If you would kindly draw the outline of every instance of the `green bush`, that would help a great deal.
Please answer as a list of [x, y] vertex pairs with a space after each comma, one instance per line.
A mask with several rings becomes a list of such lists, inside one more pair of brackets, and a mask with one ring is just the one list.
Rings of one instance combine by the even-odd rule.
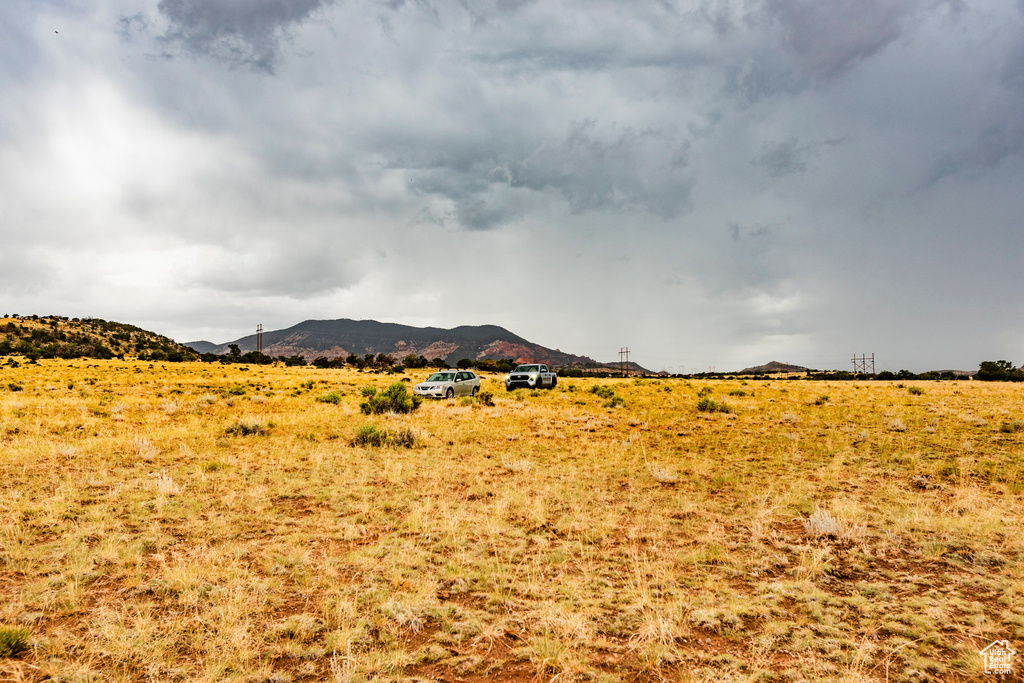
[[412, 448], [416, 442], [416, 436], [410, 428], [403, 428], [393, 434], [372, 424], [366, 424], [358, 428], [351, 442], [351, 446], [378, 447], [386, 446]]
[[601, 385], [594, 385], [590, 390], [590, 392], [596, 394], [598, 397], [606, 399], [611, 399], [615, 392], [609, 387]]
[[0, 627], [0, 658], [6, 658], [13, 657], [29, 649], [29, 630], [21, 628]]
[[337, 405], [342, 401], [342, 395], [339, 391], [335, 390], [315, 399], [319, 402], [332, 404]]
[[603, 405], [607, 408], [613, 408], [624, 405], [624, 399], [621, 397], [613, 394]]
[[489, 406], [494, 406], [493, 393], [489, 391], [480, 391], [477, 395], [477, 399], [482, 405]]
[[911, 395], [924, 395], [924, 390], [920, 387], [914, 386], [908, 387], [908, 393]]
[[354, 437], [350, 443], [354, 446], [363, 446], [378, 447], [383, 446], [387, 439], [386, 432], [371, 424], [366, 424], [358, 428]]
[[400, 381], [392, 384], [383, 392], [377, 392], [370, 396], [367, 401], [360, 404], [361, 411], [365, 414], [381, 414], [389, 412], [400, 413], [409, 413], [415, 410], [420, 406], [422, 399], [418, 396], [409, 394], [404, 383]]
[[697, 395], [700, 398], [706, 397], [713, 393], [713, 390], [707, 386], [703, 386], [698, 390]]
[[715, 401], [705, 396], [698, 401], [696, 407], [699, 412], [719, 412], [726, 413], [730, 412], [729, 406], [724, 403]]
[[1024, 421], [1018, 420], [1012, 420], [1014, 421], [1003, 422], [999, 430], [1004, 433], [1014, 433], [1024, 431]]
[[814, 402], [814, 404], [819, 406], [827, 404], [831, 398], [827, 395], [820, 395]]
[[360, 389], [360, 394], [365, 398], [369, 398], [373, 396], [377, 393], [376, 387], [370, 386], [365, 386]]
[[264, 425], [258, 422], [250, 420], [243, 420], [234, 423], [226, 429], [226, 434], [234, 436], [259, 436], [266, 435], [269, 431], [269, 425]]

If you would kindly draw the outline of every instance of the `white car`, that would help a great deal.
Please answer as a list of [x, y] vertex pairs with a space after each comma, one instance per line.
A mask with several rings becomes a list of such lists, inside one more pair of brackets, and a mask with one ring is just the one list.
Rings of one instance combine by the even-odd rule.
[[452, 398], [456, 396], [474, 396], [480, 389], [480, 379], [474, 372], [466, 370], [446, 370], [434, 373], [427, 380], [414, 386], [413, 393], [422, 397], [435, 398]]
[[541, 389], [546, 387], [553, 390], [557, 383], [557, 374], [549, 369], [546, 364], [524, 364], [516, 367], [505, 379], [506, 390], [511, 391], [518, 388]]

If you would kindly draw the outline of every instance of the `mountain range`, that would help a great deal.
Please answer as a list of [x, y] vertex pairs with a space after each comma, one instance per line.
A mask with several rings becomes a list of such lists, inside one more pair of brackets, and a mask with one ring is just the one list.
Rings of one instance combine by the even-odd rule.
[[[321, 356], [331, 359], [350, 355], [389, 354], [397, 361], [411, 354], [429, 359], [442, 358], [452, 366], [464, 358], [478, 360], [511, 358], [517, 361], [541, 362], [560, 367], [604, 367], [600, 363], [588, 357], [563, 352], [536, 344], [496, 325], [464, 326], [452, 328], [418, 327], [367, 320], [338, 319], [334, 320], [308, 320], [282, 330], [263, 332], [263, 353], [273, 357], [299, 355], [310, 361]], [[184, 344], [200, 353], [228, 353], [230, 344], [237, 344], [243, 354], [257, 349], [257, 336], [252, 334], [222, 345], [206, 341], [188, 342]]]

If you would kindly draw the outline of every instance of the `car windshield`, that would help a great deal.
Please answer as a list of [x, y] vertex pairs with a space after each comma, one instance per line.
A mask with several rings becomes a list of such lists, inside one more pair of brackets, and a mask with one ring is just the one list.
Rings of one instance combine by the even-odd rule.
[[535, 365], [521, 365], [516, 367], [515, 372], [535, 372], [539, 370], [539, 366]]
[[438, 372], [440, 373], [435, 373], [429, 377], [426, 381], [431, 382], [449, 382], [454, 380], [455, 374], [451, 372]]

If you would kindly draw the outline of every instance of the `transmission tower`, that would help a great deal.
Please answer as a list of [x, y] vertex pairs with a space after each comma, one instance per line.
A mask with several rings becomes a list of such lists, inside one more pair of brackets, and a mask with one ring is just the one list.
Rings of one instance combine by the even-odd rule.
[[619, 352], [620, 358], [620, 373], [624, 376], [628, 375], [629, 369], [629, 347], [621, 347]]
[[872, 352], [870, 358], [863, 353], [859, 359], [855, 353], [852, 359], [854, 374], [862, 373], [867, 374], [875, 374], [875, 357]]

